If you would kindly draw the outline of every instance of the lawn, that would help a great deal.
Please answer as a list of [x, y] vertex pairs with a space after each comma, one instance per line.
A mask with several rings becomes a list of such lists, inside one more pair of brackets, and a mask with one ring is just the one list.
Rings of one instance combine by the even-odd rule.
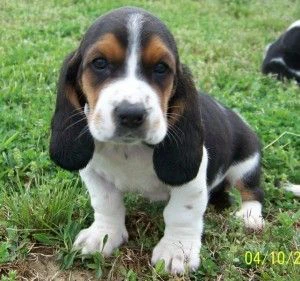
[[[0, 280], [95, 280], [100, 277], [104, 280], [300, 280], [300, 201], [281, 187], [288, 181], [300, 184], [300, 126], [299, 111], [300, 107], [299, 88], [294, 82], [282, 83], [259, 73], [265, 46], [300, 16], [300, 1], [219, 0], [207, 1], [114, 1], [104, 0], [90, 1], [0, 0], [0, 211]], [[88, 196], [77, 174], [64, 171], [57, 167], [50, 161], [48, 153], [50, 119], [54, 108], [55, 94], [59, 68], [65, 55], [75, 49], [87, 27], [100, 15], [114, 8], [129, 4], [145, 8], [159, 17], [169, 26], [177, 41], [182, 61], [191, 68], [198, 87], [214, 96], [243, 115], [260, 137], [264, 148], [263, 168], [264, 172], [262, 184], [266, 194], [264, 213], [267, 222], [264, 231], [257, 233], [247, 232], [233, 214], [239, 208], [240, 200], [236, 192], [232, 190], [235, 202], [231, 208], [219, 214], [211, 206], [206, 213], [205, 233], [201, 253], [202, 264], [197, 272], [180, 277], [168, 276], [162, 269], [162, 263], [153, 268], [150, 264], [151, 251], [163, 233], [162, 204], [151, 204], [135, 195], [126, 196], [127, 215], [126, 222], [130, 236], [129, 242], [114, 253], [114, 257], [104, 260], [101, 255], [83, 256], [71, 251], [72, 241], [81, 228], [89, 226], [93, 218]]]

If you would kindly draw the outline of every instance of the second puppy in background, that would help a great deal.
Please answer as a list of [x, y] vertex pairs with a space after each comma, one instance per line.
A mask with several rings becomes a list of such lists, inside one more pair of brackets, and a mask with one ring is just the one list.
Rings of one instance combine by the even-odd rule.
[[265, 74], [274, 74], [279, 80], [283, 80], [284, 78], [291, 79], [295, 79], [300, 86], [300, 19], [291, 25], [276, 41], [270, 44], [266, 48], [266, 52], [263, 63], [262, 68], [262, 72]]

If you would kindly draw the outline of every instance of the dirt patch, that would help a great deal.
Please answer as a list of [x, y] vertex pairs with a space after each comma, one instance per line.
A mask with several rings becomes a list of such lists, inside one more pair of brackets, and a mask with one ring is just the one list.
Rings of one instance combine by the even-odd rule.
[[65, 271], [61, 271], [58, 264], [53, 257], [49, 257], [40, 255], [36, 255], [34, 260], [26, 261], [27, 267], [32, 272], [32, 277], [30, 280], [38, 281], [43, 280], [52, 281], [61, 281], [70, 280], [79, 281], [96, 280], [93, 273], [87, 270], [81, 269], [83, 268], [78, 269], [74, 269]]
[[0, 279], [2, 275], [7, 275], [9, 271], [14, 270], [17, 272], [17, 280], [26, 281], [24, 280], [37, 281], [82, 281], [97, 280], [94, 273], [86, 269], [80, 267], [69, 270], [64, 271], [60, 270], [59, 264], [56, 260], [56, 255], [55, 251], [51, 248], [41, 247], [37, 247], [29, 254], [26, 260], [9, 263], [4, 265], [0, 265]]

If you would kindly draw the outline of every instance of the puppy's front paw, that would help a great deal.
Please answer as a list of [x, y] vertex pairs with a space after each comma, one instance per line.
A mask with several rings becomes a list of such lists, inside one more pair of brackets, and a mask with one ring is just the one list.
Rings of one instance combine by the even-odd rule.
[[[82, 254], [91, 254], [97, 252], [101, 252], [105, 256], [110, 256], [116, 248], [117, 248], [121, 245], [128, 240], [128, 234], [126, 228], [104, 228], [94, 223], [90, 227], [79, 232], [73, 245], [73, 248], [77, 250], [81, 249]], [[107, 242], [104, 241], [107, 234]]]
[[201, 241], [200, 237], [192, 239], [176, 239], [176, 237], [166, 237], [164, 236], [156, 246], [153, 251], [152, 260], [152, 264], [156, 264], [160, 260], [165, 260], [165, 269], [173, 274], [180, 274], [184, 272], [186, 268], [189, 270], [195, 271], [199, 267], [200, 263], [200, 256], [199, 256], [201, 245]]

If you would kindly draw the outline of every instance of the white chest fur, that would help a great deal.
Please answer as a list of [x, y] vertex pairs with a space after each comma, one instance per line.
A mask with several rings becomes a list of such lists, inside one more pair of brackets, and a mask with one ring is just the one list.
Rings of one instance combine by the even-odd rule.
[[102, 177], [113, 184], [118, 189], [124, 192], [138, 192], [143, 196], [152, 200], [167, 200], [169, 196], [169, 188], [158, 179], [154, 170], [152, 159], [153, 149], [150, 148], [144, 145], [118, 145], [106, 143], [107, 144], [97, 144], [93, 158], [89, 165]]

